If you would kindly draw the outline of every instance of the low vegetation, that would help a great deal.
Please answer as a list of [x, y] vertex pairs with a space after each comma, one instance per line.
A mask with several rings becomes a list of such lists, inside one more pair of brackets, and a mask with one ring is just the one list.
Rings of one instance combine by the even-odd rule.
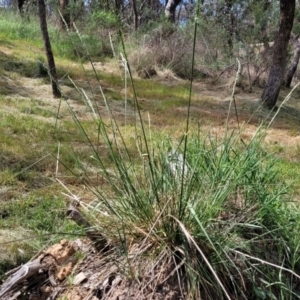
[[[260, 107], [256, 99], [262, 90], [254, 86], [251, 95], [220, 77], [205, 78], [202, 69], [191, 91], [189, 83], [176, 75], [176, 66], [167, 63], [174, 72], [158, 69], [158, 80], [133, 78], [112, 58], [101, 63], [92, 61], [97, 55], [83, 56], [99, 45], [88, 39], [91, 49], [86, 49], [82, 43], [79, 57], [70, 55], [70, 51], [77, 52], [72, 32], [69, 45], [55, 29], [50, 29], [53, 39], [63, 99], [52, 100], [49, 82], [43, 73], [42, 44], [34, 23], [10, 22], [9, 16], [0, 21], [0, 124], [1, 128], [0, 137], [0, 272], [2, 283], [7, 277], [6, 272], [63, 239], [73, 240], [93, 232], [97, 233], [102, 246], [101, 251], [90, 252], [102, 273], [96, 287], [90, 288], [89, 292], [99, 299], [115, 299], [126, 296], [132, 299], [300, 299], [299, 280], [299, 188], [298, 139], [299, 135], [298, 90], [294, 91], [288, 104], [283, 104], [277, 112], [270, 112]], [[88, 255], [79, 254], [78, 265], [61, 284], [60, 299], [71, 299], [71, 292], [80, 263], [84, 262], [87, 270], [96, 266], [87, 263]], [[90, 226], [84, 228], [65, 216], [70, 203], [77, 206]], [[142, 55], [132, 62], [133, 73], [148, 67]], [[27, 295], [35, 289], [34, 285], [22, 291]], [[287, 97], [289, 90], [283, 90], [282, 100]], [[88, 289], [81, 286], [81, 294]]]

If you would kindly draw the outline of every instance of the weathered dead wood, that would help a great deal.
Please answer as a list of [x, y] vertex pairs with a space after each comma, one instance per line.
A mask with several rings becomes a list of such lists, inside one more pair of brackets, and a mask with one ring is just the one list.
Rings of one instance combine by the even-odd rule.
[[23, 265], [4, 282], [0, 288], [0, 299], [4, 299], [3, 297], [13, 290], [19, 284], [23, 282], [30, 277], [42, 273], [47, 272], [52, 265], [54, 264], [55, 260], [55, 259], [47, 254], [44, 254], [38, 258]]
[[83, 215], [80, 210], [75, 207], [71, 204], [70, 204], [67, 210], [67, 216], [77, 223], [77, 225], [82, 226], [84, 227], [86, 231], [86, 235], [94, 242], [94, 246], [97, 250], [98, 251], [107, 251], [109, 248], [108, 242], [106, 238], [89, 223]]
[[[28, 262], [20, 267], [6, 273], [5, 275], [10, 277], [0, 286], [0, 300], [8, 299], [7, 300], [15, 299], [17, 295], [21, 290], [20, 286], [22, 283], [26, 290], [28, 287], [28, 282], [24, 284], [24, 282], [30, 278], [30, 283], [34, 277], [35, 278], [39, 277], [42, 273], [49, 277], [49, 282], [51, 283], [51, 287], [56, 286], [58, 282], [62, 282], [69, 274], [72, 270], [74, 263], [72, 259], [76, 251], [74, 248], [73, 244], [63, 239], [60, 243], [52, 246], [44, 253], [34, 260]], [[69, 205], [67, 212], [68, 216], [79, 225], [85, 228], [87, 236], [94, 242], [94, 246], [99, 252], [107, 251], [109, 247], [107, 240], [100, 232], [93, 228], [80, 211], [72, 205]], [[19, 291], [16, 291], [17, 287]]]

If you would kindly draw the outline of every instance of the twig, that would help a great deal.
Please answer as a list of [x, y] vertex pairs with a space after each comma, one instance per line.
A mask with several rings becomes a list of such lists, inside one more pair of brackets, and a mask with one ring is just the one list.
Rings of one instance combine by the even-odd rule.
[[268, 262], [259, 258], [255, 257], [252, 256], [241, 252], [237, 250], [230, 250], [245, 257], [247, 257], [260, 262], [263, 264], [266, 264], [274, 267], [279, 269], [290, 273], [299, 279], [300, 279], [300, 276], [293, 271], [284, 267]]
[[94, 242], [95, 242], [95, 248], [99, 251], [104, 251], [108, 250], [108, 243], [106, 238], [90, 224], [88, 220], [84, 217], [80, 211], [71, 204], [70, 204], [67, 210], [67, 216], [73, 220], [77, 225], [82, 226], [85, 228], [87, 236]]
[[58, 176], [59, 163], [60, 153], [60, 143], [59, 141], [58, 146], [57, 154], [56, 165], [55, 178], [59, 177]]
[[234, 105], [236, 118], [237, 118], [238, 128], [240, 128], [238, 115], [237, 110], [235, 98], [235, 89], [240, 75], [241, 77], [241, 65], [239, 59], [236, 58], [238, 64], [238, 68], [235, 79], [234, 84], [232, 90], [231, 100], [230, 103], [228, 111], [227, 118], [226, 126], [228, 126], [230, 112], [231, 110], [232, 101]]

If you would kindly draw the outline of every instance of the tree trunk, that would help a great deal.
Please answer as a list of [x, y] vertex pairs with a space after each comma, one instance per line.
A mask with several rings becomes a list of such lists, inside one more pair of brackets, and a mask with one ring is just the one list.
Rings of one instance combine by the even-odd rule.
[[123, 0], [115, 0], [115, 10], [116, 14], [120, 16], [120, 15], [122, 11], [123, 4]]
[[71, 20], [69, 4], [69, 0], [59, 0], [60, 8], [60, 29], [63, 30], [69, 29], [71, 24]]
[[276, 36], [274, 43], [273, 50], [273, 56], [272, 65], [270, 70], [268, 79], [261, 98], [261, 101], [266, 108], [272, 109], [275, 107], [283, 80], [286, 65], [287, 49], [291, 31], [293, 26], [294, 17], [295, 11], [295, 0], [280, 0], [280, 19], [279, 30]]
[[134, 21], [134, 26], [136, 32], [138, 28], [138, 15], [136, 3], [136, 0], [131, 0], [132, 7], [133, 11]]
[[60, 98], [61, 94], [57, 84], [57, 76], [54, 58], [52, 50], [49, 36], [48, 31], [46, 17], [46, 8], [44, 0], [38, 0], [39, 15], [40, 21], [40, 25], [44, 42], [45, 49], [48, 63], [51, 82], [52, 86], [52, 90], [54, 98]]
[[175, 19], [176, 11], [177, 6], [180, 4], [181, 0], [170, 0], [166, 1], [165, 11], [165, 15], [168, 20], [173, 23], [175, 23]]
[[18, 9], [21, 16], [23, 16], [24, 10], [23, 8], [25, 3], [25, 0], [19, 0], [17, 1], [18, 3]]
[[29, 11], [31, 6], [36, 4], [36, 2], [32, 2], [29, 0], [17, 0], [18, 8], [20, 15], [20, 16], [28, 21], [29, 21]]
[[229, 50], [229, 57], [232, 57], [233, 55], [234, 38], [236, 30], [236, 17], [234, 13], [233, 12], [233, 1], [231, 0], [226, 0], [225, 3], [226, 4], [224, 10], [224, 12], [227, 17], [226, 19], [227, 21], [226, 27], [228, 34], [227, 42]]
[[300, 41], [299, 41], [297, 36], [292, 35], [292, 42], [294, 49], [294, 53], [292, 61], [286, 73], [286, 76], [284, 82], [284, 86], [290, 88], [292, 80], [296, 72], [298, 66], [300, 55]]

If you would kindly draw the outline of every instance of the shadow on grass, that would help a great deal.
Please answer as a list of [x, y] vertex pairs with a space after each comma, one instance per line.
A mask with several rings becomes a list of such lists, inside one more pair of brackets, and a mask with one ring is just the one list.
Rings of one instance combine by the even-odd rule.
[[7, 72], [14, 72], [21, 76], [32, 78], [36, 78], [41, 77], [41, 76], [39, 68], [38, 61], [28, 60], [21, 60], [16, 57], [12, 54], [11, 56], [7, 54], [2, 51], [0, 51], [0, 69], [1, 69]]

